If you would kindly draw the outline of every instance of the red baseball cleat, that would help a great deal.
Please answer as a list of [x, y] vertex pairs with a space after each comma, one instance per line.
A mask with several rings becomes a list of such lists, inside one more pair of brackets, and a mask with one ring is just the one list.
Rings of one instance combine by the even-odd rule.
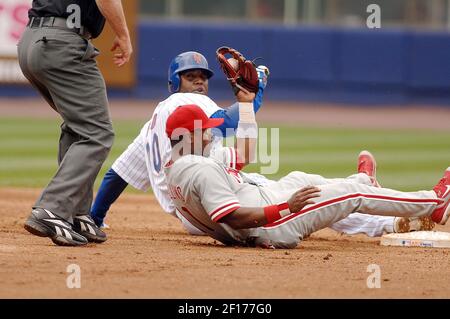
[[439, 182], [433, 189], [437, 195], [438, 199], [442, 199], [442, 203], [439, 205], [437, 207], [432, 214], [431, 217], [434, 222], [444, 226], [450, 215], [450, 204], [449, 206], [450, 200], [450, 167], [448, 167], [445, 172], [443, 178]]
[[369, 176], [372, 182], [372, 186], [379, 187], [381, 187], [376, 178], [376, 168], [377, 166], [376, 161], [373, 155], [368, 151], [365, 150], [361, 152], [360, 153], [358, 157], [358, 173], [363, 173]]

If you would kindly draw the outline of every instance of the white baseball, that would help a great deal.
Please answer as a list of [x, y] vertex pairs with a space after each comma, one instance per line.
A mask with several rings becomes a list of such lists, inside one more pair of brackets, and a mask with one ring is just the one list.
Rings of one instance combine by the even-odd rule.
[[238, 65], [239, 67], [238, 60], [234, 59], [235, 58], [231, 58], [227, 59], [227, 60], [236, 72], [238, 69]]

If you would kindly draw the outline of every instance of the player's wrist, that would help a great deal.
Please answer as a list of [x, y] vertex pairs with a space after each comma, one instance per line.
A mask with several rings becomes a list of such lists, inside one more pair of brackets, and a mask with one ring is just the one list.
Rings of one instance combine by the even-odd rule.
[[251, 138], [256, 139], [258, 135], [258, 128], [255, 117], [254, 109], [252, 103], [239, 103], [239, 118], [238, 125], [236, 133], [236, 137], [241, 139]]
[[253, 104], [252, 102], [238, 102], [239, 108], [239, 120], [240, 122], [251, 123], [256, 123], [256, 119]]
[[276, 205], [272, 205], [264, 207], [264, 213], [268, 224], [272, 223], [286, 216], [291, 214], [288, 203], [286, 202]]
[[254, 93], [249, 92], [245, 92], [241, 90], [239, 90], [236, 94], [236, 96], [237, 102], [242, 103], [252, 103], [256, 96], [256, 94]]

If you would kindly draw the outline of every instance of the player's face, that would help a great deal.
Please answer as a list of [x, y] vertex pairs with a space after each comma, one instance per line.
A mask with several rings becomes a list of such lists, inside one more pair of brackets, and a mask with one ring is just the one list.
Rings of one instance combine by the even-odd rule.
[[212, 140], [213, 136], [212, 131], [211, 129], [202, 129], [204, 130], [200, 130], [193, 132], [192, 131], [189, 138], [190, 144], [190, 154], [198, 155], [200, 156], [209, 157], [212, 144]]
[[210, 128], [208, 129], [203, 130], [202, 146], [203, 150], [203, 156], [208, 157], [209, 157], [212, 144], [212, 138], [213, 136], [212, 131]]
[[200, 70], [191, 70], [181, 74], [181, 82], [180, 93], [195, 93], [207, 95], [208, 91], [208, 80], [207, 75], [204, 71]]

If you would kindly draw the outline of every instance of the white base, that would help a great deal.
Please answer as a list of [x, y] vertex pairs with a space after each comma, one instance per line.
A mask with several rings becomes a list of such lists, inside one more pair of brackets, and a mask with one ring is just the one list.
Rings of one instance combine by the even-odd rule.
[[450, 233], [446, 232], [432, 231], [416, 231], [418, 232], [402, 233], [394, 233], [383, 235], [379, 245], [386, 246], [418, 247], [435, 248], [450, 248]]

